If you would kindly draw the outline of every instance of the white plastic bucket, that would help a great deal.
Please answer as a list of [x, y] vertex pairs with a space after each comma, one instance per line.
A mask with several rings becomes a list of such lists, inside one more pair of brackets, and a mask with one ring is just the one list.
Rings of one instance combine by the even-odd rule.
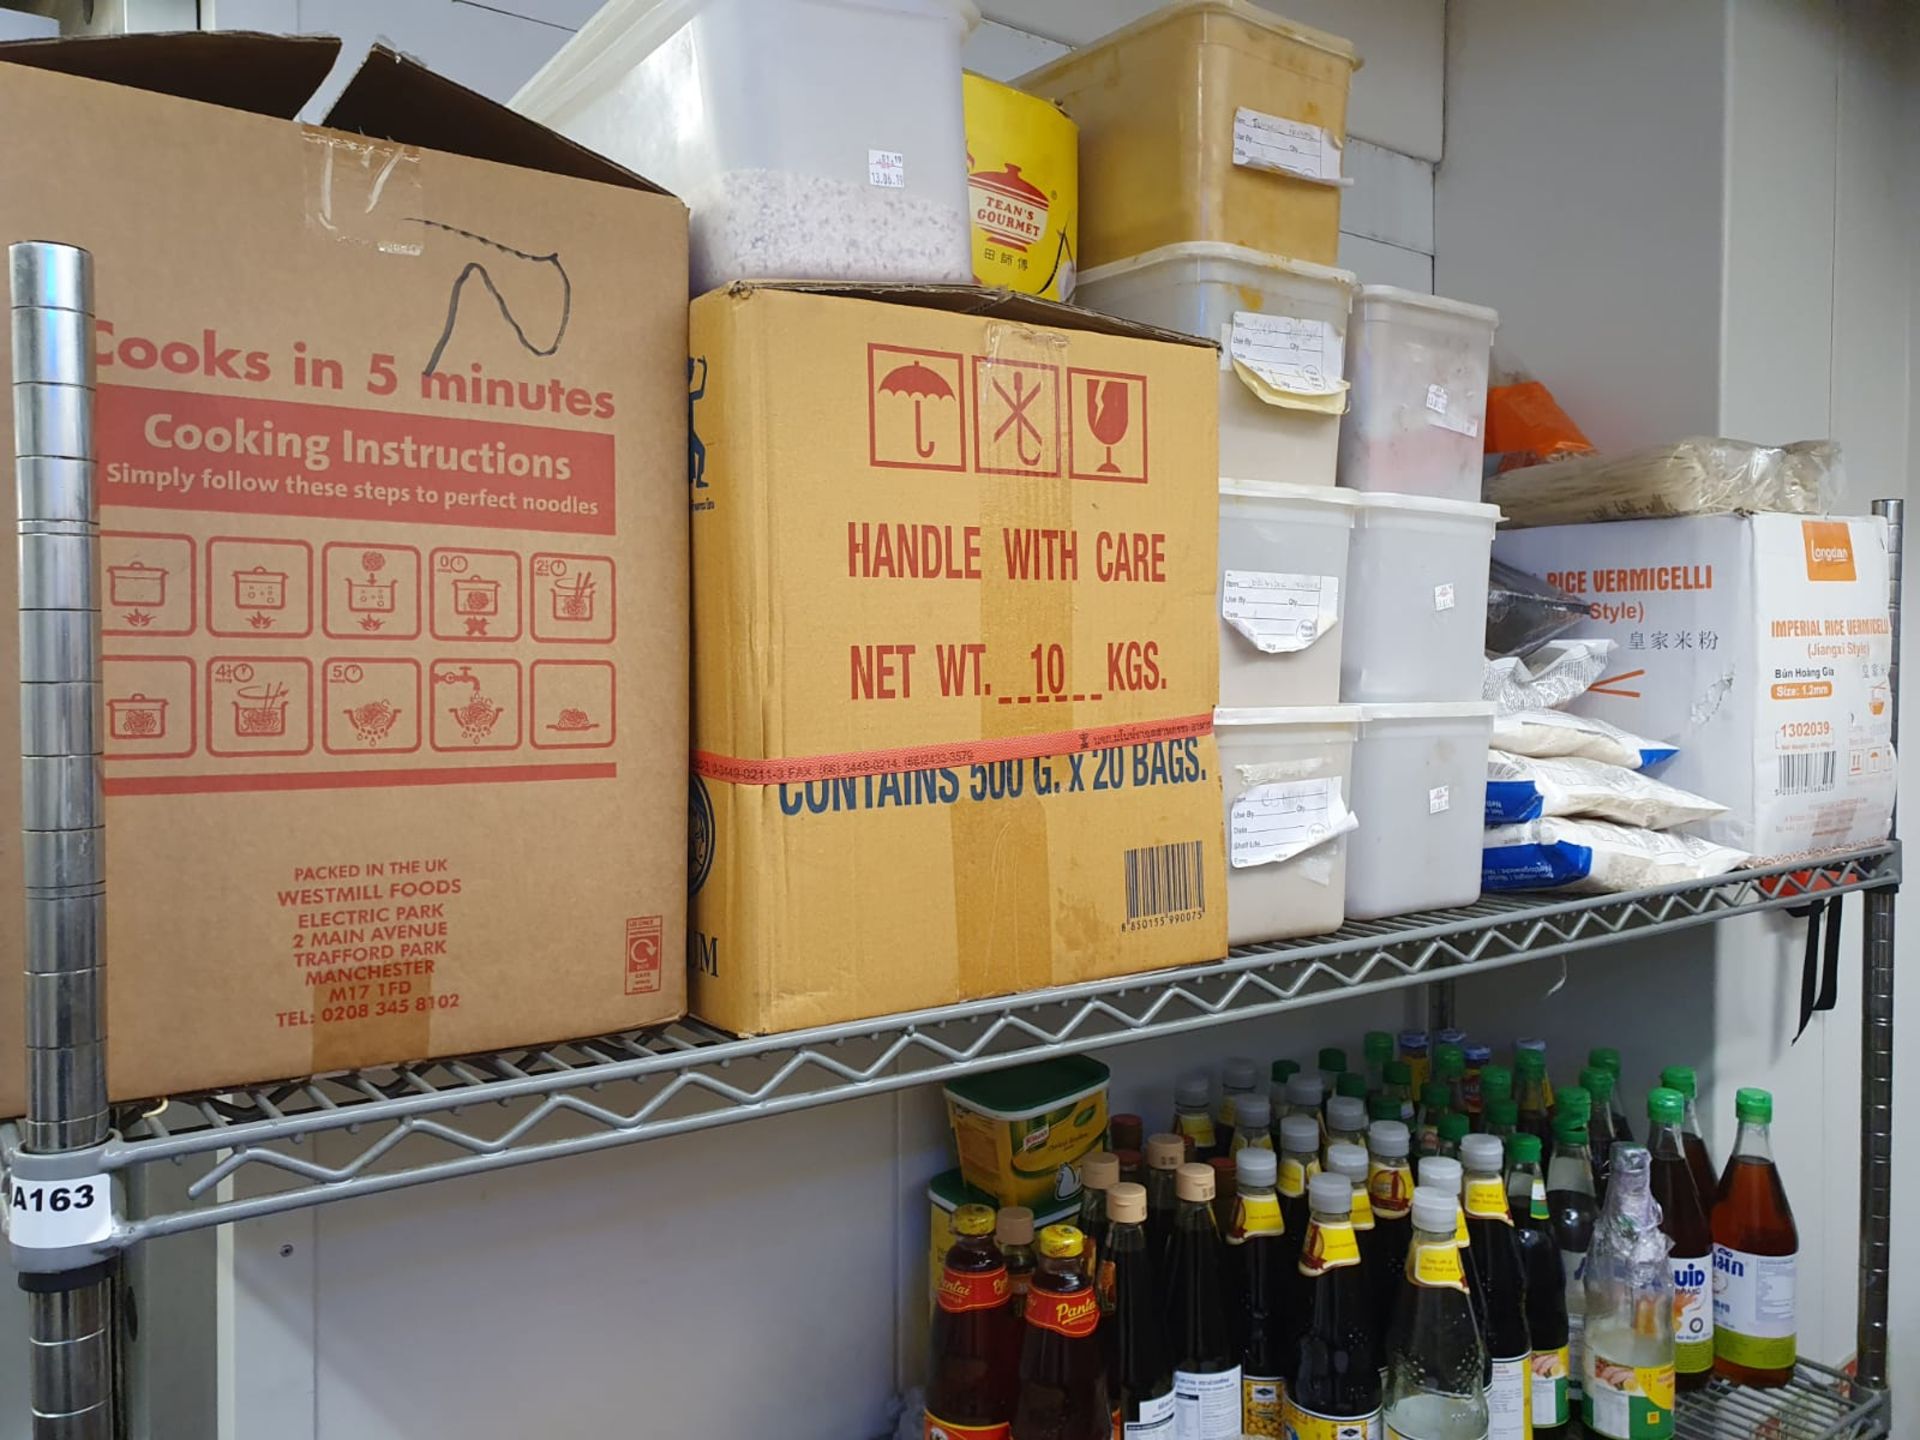
[[1220, 342], [1220, 464], [1223, 477], [1305, 485], [1330, 485], [1334, 482], [1342, 412], [1346, 409], [1346, 342], [1349, 312], [1357, 281], [1350, 272], [1221, 243], [1197, 242], [1169, 246], [1081, 273], [1075, 293], [1076, 304]]
[[1351, 409], [1340, 436], [1338, 482], [1350, 488], [1472, 501], [1480, 498], [1485, 418], [1491, 347], [1499, 315], [1491, 309], [1387, 286], [1364, 286], [1355, 299], [1351, 329]]
[[740, 278], [967, 282], [972, 272], [960, 51], [979, 14], [970, 0], [612, 0], [514, 97], [513, 107], [670, 189], [690, 206], [692, 290], [697, 293]]
[[1490, 551], [1500, 513], [1495, 506], [1399, 495], [1355, 493], [1343, 640], [1341, 697], [1344, 702], [1385, 703], [1464, 701], [1481, 696]]
[[1450, 704], [1361, 706], [1359, 734], [1352, 760], [1352, 804], [1361, 826], [1348, 840], [1345, 879], [1346, 915], [1352, 919], [1376, 919], [1420, 910], [1452, 908], [1473, 903], [1479, 897], [1486, 786], [1486, 759], [1494, 725], [1492, 703], [1476, 701]]
[[1218, 709], [1214, 717], [1221, 759], [1228, 844], [1227, 907], [1229, 944], [1237, 945], [1326, 933], [1339, 928], [1345, 916], [1346, 849], [1352, 827], [1349, 777], [1361, 708], [1327, 706], [1289, 709]]
[[1220, 704], [1232, 708], [1333, 705], [1340, 699], [1343, 627], [1340, 623], [1347, 590], [1349, 537], [1355, 520], [1351, 498], [1333, 489], [1222, 480], [1217, 600], [1220, 623]]

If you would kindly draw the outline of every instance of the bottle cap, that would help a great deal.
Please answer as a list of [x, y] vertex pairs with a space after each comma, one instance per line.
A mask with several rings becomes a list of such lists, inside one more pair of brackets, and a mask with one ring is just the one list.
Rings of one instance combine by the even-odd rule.
[[994, 1234], [996, 1225], [995, 1213], [992, 1207], [979, 1204], [962, 1204], [954, 1210], [951, 1225], [953, 1232], [959, 1236], [978, 1237]]
[[1277, 1157], [1272, 1150], [1250, 1147], [1241, 1151], [1237, 1158], [1238, 1165], [1237, 1184], [1240, 1189], [1270, 1189], [1275, 1185], [1277, 1178]]
[[1080, 1256], [1084, 1251], [1085, 1237], [1077, 1227], [1069, 1224], [1053, 1224], [1045, 1227], [1040, 1231], [1039, 1248], [1041, 1254], [1049, 1258], [1072, 1258]]
[[1286, 1082], [1285, 1091], [1286, 1103], [1291, 1106], [1317, 1109], [1324, 1103], [1325, 1087], [1322, 1078], [1316, 1073], [1301, 1072], [1290, 1077]]
[[1108, 1216], [1111, 1223], [1144, 1223], [1147, 1212], [1147, 1198], [1144, 1186], [1136, 1183], [1124, 1182], [1111, 1188], [1108, 1194]]
[[1742, 1087], [1736, 1091], [1736, 1117], [1740, 1122], [1771, 1124], [1773, 1101], [1769, 1091], [1752, 1087]]
[[1397, 1059], [1386, 1063], [1383, 1070], [1383, 1076], [1385, 1083], [1403, 1087], [1410, 1087], [1412, 1083], [1412, 1067], [1405, 1061]]
[[1363, 1038], [1363, 1056], [1368, 1064], [1384, 1064], [1393, 1057], [1393, 1038], [1390, 1032], [1375, 1030], [1366, 1032]]
[[1660, 1078], [1662, 1086], [1678, 1091], [1685, 1099], [1693, 1099], [1697, 1097], [1697, 1073], [1693, 1067], [1683, 1066], [1669, 1066], [1662, 1070]]
[[1648, 1116], [1655, 1124], [1678, 1124], [1684, 1119], [1685, 1097], [1678, 1090], [1662, 1086], [1650, 1090], [1648, 1098]]
[[1435, 1155], [1420, 1157], [1417, 1166], [1418, 1185], [1422, 1187], [1434, 1187], [1457, 1195], [1461, 1189], [1463, 1168], [1459, 1161], [1449, 1157]]
[[1154, 1170], [1174, 1170], [1184, 1163], [1186, 1150], [1184, 1139], [1180, 1136], [1162, 1133], [1151, 1136], [1147, 1144], [1147, 1165]]
[[1510, 1129], [1518, 1125], [1518, 1103], [1510, 1098], [1501, 1098], [1487, 1101], [1484, 1112], [1488, 1126], [1499, 1126]]
[[1421, 1089], [1420, 1100], [1422, 1107], [1432, 1111], [1443, 1110], [1450, 1104], [1451, 1092], [1447, 1084], [1438, 1080], [1426, 1082]]
[[1439, 1047], [1436, 1052], [1434, 1062], [1436, 1075], [1443, 1080], [1451, 1080], [1463, 1078], [1465, 1071], [1465, 1060], [1464, 1049], [1457, 1045], [1447, 1044]]
[[1391, 1120], [1398, 1121], [1401, 1116], [1401, 1102], [1393, 1097], [1384, 1094], [1370, 1098], [1367, 1107], [1369, 1121]]
[[1465, 1059], [1470, 1069], [1482, 1069], [1492, 1061], [1492, 1048], [1483, 1044], [1470, 1044], [1463, 1047]]
[[1582, 1148], [1587, 1147], [1589, 1140], [1587, 1117], [1560, 1112], [1555, 1115], [1552, 1122], [1552, 1132], [1557, 1143]]
[[1399, 1032], [1398, 1040], [1400, 1051], [1412, 1054], [1425, 1054], [1427, 1047], [1427, 1034], [1424, 1030], [1409, 1029]]
[[1106, 1191], [1119, 1182], [1120, 1161], [1116, 1153], [1104, 1151], [1097, 1151], [1087, 1154], [1080, 1162], [1081, 1185], [1088, 1190]]
[[1449, 1044], [1457, 1046], [1464, 1046], [1467, 1036], [1465, 1030], [1455, 1027], [1447, 1027], [1438, 1031], [1435, 1037], [1435, 1044]]
[[1468, 1135], [1470, 1124], [1468, 1117], [1457, 1112], [1446, 1112], [1439, 1117], [1436, 1128], [1440, 1138], [1457, 1145]]
[[1591, 1117], [1593, 1105], [1592, 1094], [1582, 1086], [1563, 1086], [1555, 1095], [1555, 1115], [1564, 1114], [1585, 1120]]
[[1327, 1171], [1347, 1178], [1357, 1184], [1366, 1184], [1369, 1172], [1369, 1161], [1366, 1149], [1361, 1145], [1345, 1142], [1335, 1142], [1327, 1148]]
[[1290, 1153], [1305, 1154], [1316, 1152], [1320, 1144], [1320, 1135], [1318, 1121], [1311, 1114], [1292, 1114], [1281, 1118], [1281, 1139], [1282, 1149]]
[[1541, 1157], [1541, 1143], [1539, 1137], [1529, 1133], [1517, 1133], [1512, 1136], [1506, 1142], [1511, 1159], [1515, 1165], [1526, 1164], [1538, 1165]]
[[1287, 1079], [1299, 1072], [1301, 1067], [1297, 1061], [1283, 1058], [1274, 1060], [1270, 1066], [1270, 1081], [1276, 1085], [1284, 1085]]
[[1517, 1049], [1514, 1058], [1514, 1069], [1518, 1076], [1537, 1079], [1545, 1076], [1545, 1057], [1543, 1052], [1529, 1049]]
[[1467, 1171], [1499, 1173], [1502, 1169], [1504, 1148], [1499, 1136], [1480, 1133], [1466, 1136], [1461, 1142], [1461, 1162]]
[[1116, 1153], [1126, 1150], [1141, 1150], [1144, 1143], [1144, 1131], [1142, 1117], [1132, 1113], [1111, 1114], [1109, 1121], [1109, 1135], [1112, 1150]]
[[1216, 1173], [1211, 1166], [1202, 1164], [1182, 1164], [1176, 1172], [1176, 1198], [1184, 1202], [1210, 1202], [1216, 1197]]
[[1309, 1183], [1309, 1206], [1312, 1211], [1339, 1215], [1350, 1214], [1353, 1204], [1354, 1191], [1353, 1182], [1344, 1174], [1323, 1172], [1314, 1176]]
[[1513, 1071], [1508, 1067], [1490, 1064], [1482, 1067], [1480, 1074], [1480, 1092], [1484, 1103], [1511, 1098], [1513, 1090]]
[[1597, 1047], [1589, 1050], [1588, 1063], [1591, 1067], [1609, 1069], [1617, 1079], [1621, 1071], [1621, 1055], [1616, 1047]]
[[1457, 1191], [1418, 1184], [1414, 1191], [1412, 1201], [1412, 1217], [1415, 1228], [1422, 1231], [1453, 1236], [1457, 1230], [1459, 1211]]
[[1343, 1047], [1322, 1047], [1318, 1055], [1318, 1067], [1321, 1071], [1334, 1074], [1344, 1073], [1347, 1068], [1347, 1056]]
[[1122, 1174], [1137, 1173], [1142, 1169], [1144, 1163], [1142, 1149], [1121, 1149], [1113, 1152], [1118, 1160]]
[[1595, 1105], [1605, 1105], [1612, 1097], [1616, 1077], [1614, 1072], [1603, 1067], [1590, 1065], [1579, 1072], [1580, 1086], [1588, 1090]]
[[1405, 1157], [1409, 1152], [1410, 1136], [1406, 1123], [1396, 1120], [1376, 1120], [1368, 1127], [1368, 1145], [1373, 1154], [1389, 1159]]
[[1242, 1131], [1265, 1130], [1270, 1126], [1272, 1117], [1270, 1101], [1267, 1096], [1257, 1093], [1236, 1095], [1234, 1115], [1235, 1128]]
[[1257, 1082], [1258, 1071], [1255, 1061], [1249, 1058], [1235, 1056], [1225, 1060], [1222, 1067], [1222, 1083], [1224, 1087], [1243, 1091], [1253, 1089]]
[[1022, 1206], [1001, 1207], [996, 1215], [995, 1236], [997, 1243], [1004, 1247], [1012, 1245], [1032, 1245], [1034, 1238], [1034, 1214], [1030, 1208]]
[[1367, 1122], [1366, 1104], [1363, 1100], [1348, 1096], [1335, 1096], [1327, 1102], [1327, 1123], [1330, 1130], [1346, 1132], [1357, 1132], [1365, 1129]]
[[1175, 1103], [1178, 1108], [1191, 1109], [1206, 1109], [1210, 1101], [1211, 1087], [1208, 1077], [1202, 1072], [1190, 1072], [1177, 1078], [1175, 1089]]
[[1335, 1096], [1359, 1099], [1364, 1102], [1367, 1095], [1367, 1078], [1362, 1072], [1348, 1071], [1337, 1076], [1335, 1086]]

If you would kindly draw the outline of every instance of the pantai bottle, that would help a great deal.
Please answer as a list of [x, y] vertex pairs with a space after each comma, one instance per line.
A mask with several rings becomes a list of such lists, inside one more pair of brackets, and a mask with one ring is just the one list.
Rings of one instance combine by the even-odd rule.
[[1148, 1238], [1158, 1267], [1164, 1267], [1172, 1236], [1174, 1217], [1177, 1211], [1176, 1173], [1184, 1161], [1186, 1150], [1185, 1141], [1178, 1135], [1163, 1133], [1149, 1137], [1147, 1153]]
[[1619, 1050], [1613, 1047], [1596, 1047], [1589, 1052], [1588, 1063], [1590, 1067], [1609, 1071], [1613, 1079], [1608, 1100], [1603, 1102], [1595, 1091], [1595, 1107], [1605, 1103], [1610, 1111], [1610, 1127], [1616, 1139], [1631, 1143], [1634, 1138], [1631, 1116], [1627, 1112], [1625, 1103], [1626, 1097], [1622, 1081], [1622, 1060]]
[[1717, 1192], [1719, 1176], [1700, 1125], [1697, 1104], [1697, 1074], [1691, 1066], [1669, 1066], [1661, 1072], [1661, 1085], [1683, 1095], [1685, 1106], [1682, 1135], [1689, 1166], [1705, 1206], [1710, 1213]]
[[1507, 1195], [1526, 1278], [1526, 1297], [1531, 1359], [1530, 1385], [1534, 1435], [1537, 1440], [1564, 1437], [1571, 1420], [1566, 1280], [1551, 1229], [1551, 1217], [1540, 1162], [1540, 1145], [1536, 1136], [1516, 1134], [1508, 1144]]
[[1721, 1179], [1711, 1217], [1714, 1246], [1714, 1333], [1717, 1374], [1739, 1383], [1760, 1386], [1782, 1386], [1791, 1379], [1797, 1356], [1796, 1295], [1798, 1236], [1789, 1201], [1770, 1152], [1771, 1094], [1763, 1089], [1741, 1088], [1736, 1094], [1737, 1133], [1731, 1157]]
[[1020, 1381], [1010, 1440], [1110, 1440], [1115, 1427], [1107, 1383], [1106, 1361], [1098, 1332], [1099, 1308], [1093, 1282], [1084, 1269], [1084, 1238], [1074, 1225], [1057, 1224], [1044, 1227], [1039, 1235], [1039, 1260], [1027, 1300], [1026, 1327], [1019, 1372]]
[[1089, 1272], [1098, 1276], [1108, 1226], [1107, 1203], [1111, 1186], [1120, 1183], [1120, 1163], [1116, 1154], [1096, 1150], [1083, 1157], [1079, 1164], [1082, 1190], [1078, 1226], [1086, 1240]]
[[1108, 1238], [1103, 1254], [1099, 1286], [1108, 1312], [1101, 1325], [1111, 1394], [1119, 1424], [1115, 1433], [1124, 1440], [1174, 1440], [1173, 1374], [1154, 1258], [1145, 1233], [1146, 1195], [1143, 1186], [1125, 1183], [1115, 1186], [1108, 1196]]
[[1622, 1142], [1615, 1147], [1611, 1184], [1586, 1267], [1587, 1317], [1583, 1382], [1584, 1422], [1591, 1435], [1609, 1440], [1671, 1440], [1675, 1430], [1674, 1295], [1667, 1240], [1651, 1190], [1651, 1158], [1645, 1147]]
[[1390, 1324], [1398, 1302], [1406, 1256], [1412, 1237], [1411, 1206], [1415, 1181], [1408, 1161], [1409, 1129], [1403, 1122], [1377, 1121], [1369, 1126], [1369, 1169], [1368, 1186], [1380, 1247], [1388, 1266], [1386, 1286], [1378, 1297], [1380, 1308], [1378, 1314], [1383, 1324]]
[[1213, 1216], [1215, 1177], [1210, 1166], [1187, 1164], [1177, 1171], [1178, 1206], [1169, 1254], [1166, 1309], [1174, 1369], [1177, 1435], [1183, 1440], [1237, 1440], [1241, 1433], [1241, 1372], [1232, 1338], [1222, 1261], [1224, 1249]]
[[1240, 1151], [1249, 1147], [1273, 1151], [1271, 1106], [1268, 1096], [1251, 1091], [1235, 1098], [1236, 1119], [1228, 1153], [1237, 1157]]
[[1024, 1316], [1026, 1299], [1037, 1263], [1034, 1241], [1035, 1225], [1032, 1209], [1022, 1206], [1000, 1207], [996, 1214], [995, 1241], [1006, 1263], [1009, 1281], [1009, 1304], [1016, 1315]]
[[1532, 1433], [1531, 1364], [1533, 1347], [1528, 1319], [1525, 1266], [1508, 1203], [1506, 1183], [1502, 1172], [1503, 1146], [1498, 1137], [1471, 1134], [1462, 1141], [1466, 1225], [1471, 1241], [1469, 1257], [1485, 1303], [1485, 1325], [1482, 1338], [1489, 1353], [1491, 1376], [1488, 1386], [1490, 1440], [1527, 1440]]
[[1674, 1312], [1676, 1386], [1683, 1391], [1703, 1388], [1711, 1378], [1714, 1360], [1712, 1312], [1712, 1237], [1707, 1205], [1699, 1193], [1685, 1154], [1682, 1132], [1685, 1102], [1679, 1091], [1657, 1086], [1648, 1096], [1652, 1194], [1661, 1214], [1661, 1227], [1671, 1241], [1670, 1260], [1675, 1299]]
[[1276, 1189], [1277, 1157], [1268, 1149], [1241, 1155], [1232, 1223], [1226, 1235], [1229, 1267], [1237, 1272], [1236, 1294], [1239, 1310], [1234, 1328], [1241, 1367], [1242, 1389], [1242, 1428], [1245, 1436], [1281, 1437], [1282, 1399], [1285, 1381], [1284, 1356], [1289, 1304], [1295, 1287], [1285, 1265], [1298, 1250], [1298, 1236], [1289, 1245]]
[[994, 1242], [995, 1215], [986, 1205], [968, 1204], [956, 1207], [951, 1223], [955, 1238], [946, 1255], [931, 1326], [931, 1378], [928, 1386], [925, 1433], [929, 1438], [944, 1436], [959, 1440], [1005, 1440], [1014, 1409], [1021, 1340], [1020, 1318], [1007, 1305], [1011, 1291], [1005, 1261]]
[[1561, 1258], [1565, 1288], [1571, 1370], [1569, 1378], [1570, 1402], [1578, 1409], [1583, 1375], [1583, 1335], [1586, 1319], [1585, 1269], [1598, 1211], [1590, 1165], [1587, 1126], [1569, 1115], [1556, 1120], [1553, 1147], [1546, 1179], [1553, 1237]]
[[1209, 1105], [1211, 1085], [1205, 1072], [1194, 1071], [1181, 1075], [1175, 1085], [1175, 1107], [1171, 1132], [1180, 1136], [1187, 1142], [1189, 1158], [1202, 1162], [1223, 1150]]
[[1466, 1275], [1458, 1244], [1459, 1202], [1452, 1193], [1422, 1185], [1413, 1192], [1413, 1234], [1388, 1344], [1388, 1368], [1384, 1407], [1387, 1440], [1487, 1440], [1490, 1422], [1484, 1383], [1486, 1359], [1467, 1289]]
[[1311, 1220], [1298, 1260], [1300, 1302], [1304, 1313], [1289, 1360], [1285, 1397], [1285, 1429], [1248, 1429], [1248, 1435], [1286, 1435], [1291, 1440], [1331, 1440], [1374, 1433], [1381, 1407], [1379, 1347], [1374, 1310], [1352, 1217], [1355, 1190], [1347, 1176], [1328, 1172], [1314, 1177], [1309, 1189]]

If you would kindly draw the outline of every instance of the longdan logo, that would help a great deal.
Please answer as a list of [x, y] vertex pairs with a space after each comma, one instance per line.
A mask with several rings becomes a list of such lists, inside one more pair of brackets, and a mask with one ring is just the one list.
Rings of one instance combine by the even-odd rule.
[[1808, 520], [1802, 522], [1807, 577], [1811, 581], [1854, 581], [1857, 577], [1850, 527], [1845, 521], [1824, 521]]

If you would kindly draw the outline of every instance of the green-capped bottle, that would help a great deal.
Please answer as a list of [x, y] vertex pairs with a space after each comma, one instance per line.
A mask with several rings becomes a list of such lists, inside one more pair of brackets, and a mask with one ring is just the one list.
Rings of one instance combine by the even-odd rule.
[[1318, 1053], [1319, 1072], [1327, 1095], [1334, 1094], [1338, 1078], [1347, 1071], [1347, 1057], [1344, 1048], [1335, 1046], [1322, 1047]]
[[1363, 1056], [1368, 1099], [1382, 1093], [1385, 1085], [1385, 1067], [1394, 1057], [1394, 1041], [1390, 1032], [1375, 1030], [1366, 1033], [1363, 1039]]
[[1465, 1115], [1469, 1113], [1466, 1092], [1466, 1063], [1464, 1046], [1448, 1043], [1439, 1045], [1435, 1052], [1434, 1071], [1436, 1080], [1446, 1086], [1448, 1093], [1446, 1109]]
[[1449, 1089], [1444, 1082], [1434, 1079], [1421, 1088], [1419, 1109], [1414, 1124], [1414, 1141], [1417, 1155], [1429, 1155], [1438, 1153], [1440, 1142], [1438, 1126], [1440, 1117], [1449, 1110]]
[[1649, 1152], [1651, 1156], [1652, 1192], [1660, 1211], [1660, 1224], [1671, 1243], [1670, 1261], [1675, 1295], [1674, 1314], [1676, 1383], [1682, 1391], [1705, 1387], [1711, 1377], [1714, 1360], [1712, 1312], [1712, 1236], [1707, 1202], [1700, 1196], [1683, 1144], [1685, 1098], [1676, 1090], [1658, 1086], [1649, 1093]]
[[1675, 1430], [1674, 1292], [1668, 1244], [1652, 1194], [1650, 1155], [1644, 1147], [1622, 1142], [1615, 1149], [1608, 1199], [1599, 1221], [1586, 1267], [1586, 1322], [1583, 1370], [1583, 1420], [1590, 1434], [1608, 1440], [1671, 1440]]
[[1460, 1159], [1462, 1143], [1470, 1133], [1470, 1122], [1467, 1116], [1456, 1111], [1448, 1111], [1440, 1116], [1437, 1125], [1439, 1140], [1438, 1155]]
[[1415, 1117], [1413, 1068], [1406, 1060], [1396, 1059], [1384, 1066], [1384, 1085], [1383, 1094], [1394, 1100], [1400, 1112], [1392, 1117], [1410, 1125]]
[[1668, 1066], [1661, 1073], [1661, 1086], [1675, 1090], [1683, 1096], [1685, 1108], [1682, 1132], [1690, 1169], [1706, 1207], [1710, 1213], [1718, 1185], [1719, 1175], [1704, 1137], [1699, 1118], [1697, 1100], [1698, 1083], [1696, 1070], [1686, 1066]]
[[1518, 1126], [1522, 1132], [1536, 1135], [1544, 1145], [1550, 1142], [1551, 1132], [1544, 1052], [1526, 1048], [1518, 1048], [1514, 1056], [1515, 1098], [1518, 1108]]
[[1571, 1421], [1569, 1332], [1565, 1275], [1553, 1236], [1551, 1215], [1541, 1165], [1541, 1148], [1537, 1136], [1516, 1133], [1508, 1143], [1507, 1197], [1526, 1276], [1526, 1297], [1529, 1338], [1532, 1349], [1531, 1404], [1535, 1440], [1557, 1440], [1566, 1435]]
[[1772, 1097], [1765, 1089], [1741, 1088], [1736, 1095], [1737, 1134], [1726, 1172], [1722, 1175], [1711, 1217], [1714, 1242], [1714, 1312], [1716, 1372], [1738, 1384], [1780, 1386], [1791, 1380], [1797, 1357], [1797, 1226], [1770, 1149]]
[[1359, 1099], [1364, 1105], [1369, 1095], [1367, 1077], [1361, 1072], [1349, 1071], [1337, 1076], [1332, 1096]]
[[[1486, 1132], [1504, 1140], [1510, 1139], [1518, 1133], [1518, 1107], [1516, 1102], [1510, 1099], [1488, 1100], [1484, 1115]], [[1540, 1137], [1532, 1136], [1537, 1144]]]
[[[1588, 1066], [1609, 1071], [1614, 1079], [1606, 1104], [1609, 1110], [1610, 1126], [1617, 1140], [1633, 1143], [1635, 1137], [1631, 1117], [1627, 1112], [1625, 1104], [1626, 1095], [1622, 1081], [1622, 1059], [1619, 1049], [1612, 1047], [1596, 1047], [1589, 1051]], [[1595, 1106], [1603, 1103], [1595, 1091]]]
[[1561, 1256], [1569, 1330], [1571, 1399], [1577, 1408], [1580, 1401], [1586, 1315], [1585, 1268], [1599, 1210], [1590, 1164], [1589, 1137], [1585, 1120], [1564, 1113], [1555, 1120], [1553, 1148], [1547, 1171], [1548, 1200], [1554, 1239]]

